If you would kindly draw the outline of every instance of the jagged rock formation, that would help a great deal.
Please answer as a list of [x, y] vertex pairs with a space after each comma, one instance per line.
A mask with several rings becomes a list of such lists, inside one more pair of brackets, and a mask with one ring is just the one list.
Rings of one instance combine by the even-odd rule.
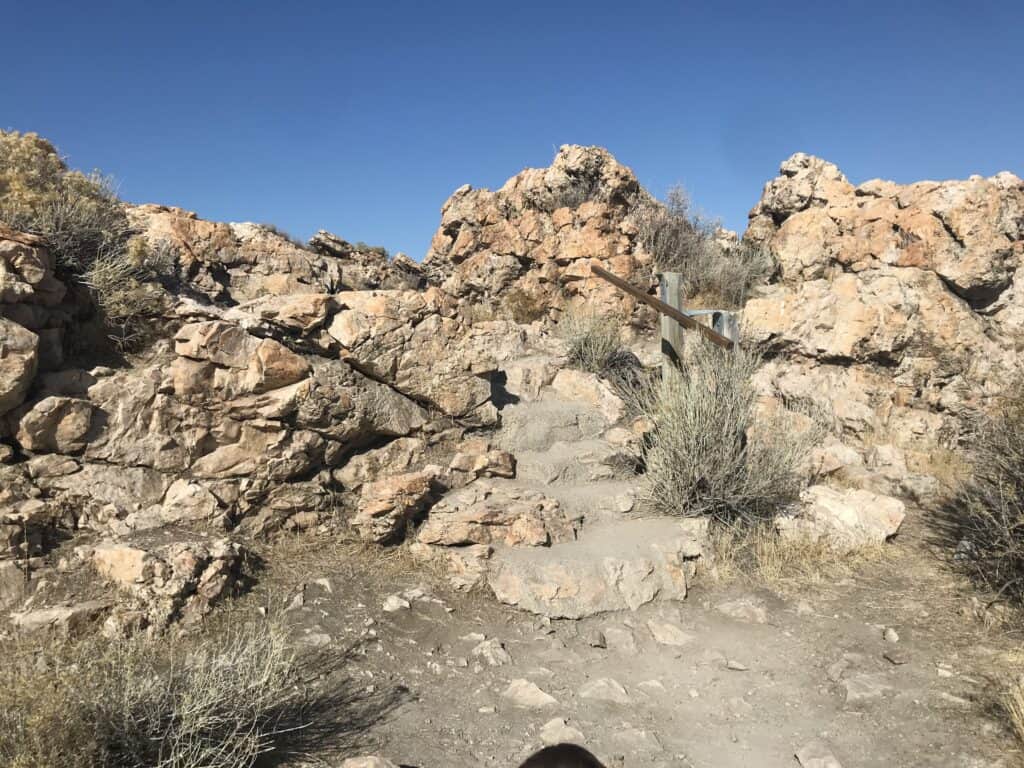
[[423, 265], [431, 280], [466, 304], [501, 307], [526, 320], [554, 315], [568, 304], [584, 303], [594, 311], [616, 311], [628, 316], [638, 309], [634, 300], [590, 273], [589, 264], [594, 260], [639, 286], [652, 286], [652, 258], [637, 240], [638, 228], [629, 215], [640, 201], [650, 199], [630, 169], [617, 162], [607, 151], [596, 147], [562, 146], [549, 169], [526, 169], [497, 190], [475, 189], [467, 185], [458, 189], [442, 207], [442, 220]]
[[[568, 370], [546, 323], [572, 304], [631, 317], [637, 327], [653, 319], [631, 299], [589, 273], [596, 262], [639, 285], [653, 288], [653, 262], [640, 243], [631, 213], [650, 200], [630, 171], [599, 148], [563, 147], [550, 168], [525, 170], [495, 192], [460, 188], [444, 206], [442, 221], [423, 266], [319, 232], [305, 248], [262, 225], [212, 223], [175, 207], [129, 206], [126, 214], [150, 249], [171, 253], [175, 269], [154, 343], [117, 367], [64, 356], [68, 331], [85, 293], [58, 280], [52, 258], [40, 239], [0, 227], [0, 607], [16, 606], [24, 596], [23, 571], [50, 567], [44, 558], [64, 536], [83, 540], [64, 566], [93, 569], [128, 596], [112, 615], [111, 632], [198, 618], [242, 583], [247, 538], [349, 523], [363, 539], [397, 542], [422, 519], [412, 549], [417, 558], [445, 561], [460, 588], [485, 583], [504, 601], [548, 616], [581, 616], [684, 596], [702, 550], [703, 526], [634, 518], [634, 489], [621, 477], [624, 451], [640, 437], [624, 420], [623, 403], [599, 377]], [[743, 309], [744, 336], [768, 354], [758, 380], [766, 400], [812, 405], [833, 420], [834, 434], [817, 455], [819, 473], [845, 473], [873, 490], [925, 498], [935, 483], [924, 470], [909, 471], [907, 450], [956, 440], [962, 415], [1004, 386], [1017, 363], [1023, 311], [1014, 276], [1024, 249], [1024, 184], [1014, 176], [901, 186], [875, 181], [854, 188], [831, 164], [799, 154], [787, 162], [752, 213], [746, 240], [772, 248], [779, 276]], [[83, 613], [36, 605], [21, 624], [42, 627], [108, 612], [112, 601], [99, 600]], [[838, 504], [817, 504], [821, 518]]]
[[[924, 453], [938, 444], [956, 445], [964, 415], [1013, 382], [1019, 363], [1021, 312], [1016, 270], [1024, 254], [1024, 182], [1008, 172], [984, 179], [902, 185], [876, 180], [854, 187], [833, 164], [799, 153], [782, 164], [780, 176], [767, 184], [762, 198], [752, 211], [745, 239], [771, 247], [779, 262], [779, 280], [747, 304], [743, 313], [744, 337], [766, 349], [770, 357], [760, 376], [766, 393], [785, 401], [811, 403], [833, 418], [836, 434], [856, 445], [902, 443]], [[849, 457], [844, 466], [877, 460], [873, 469], [883, 471], [893, 463], [906, 469], [901, 450], [882, 450]]]

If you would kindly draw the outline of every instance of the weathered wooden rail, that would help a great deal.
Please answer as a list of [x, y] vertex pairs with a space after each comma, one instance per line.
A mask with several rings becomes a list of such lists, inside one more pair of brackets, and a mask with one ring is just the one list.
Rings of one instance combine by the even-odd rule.
[[681, 279], [679, 273], [664, 273], [661, 282], [662, 299], [656, 298], [596, 264], [591, 264], [591, 272], [659, 312], [661, 320], [663, 351], [667, 358], [677, 364], [681, 358], [683, 346], [682, 329], [696, 330], [713, 343], [725, 349], [732, 349], [735, 344], [734, 340], [701, 323], [685, 312], [681, 305]]

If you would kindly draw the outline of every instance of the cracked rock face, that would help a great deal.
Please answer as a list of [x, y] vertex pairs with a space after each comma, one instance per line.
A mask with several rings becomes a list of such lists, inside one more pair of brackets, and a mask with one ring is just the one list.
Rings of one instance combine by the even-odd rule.
[[769, 182], [751, 214], [745, 240], [770, 247], [779, 262], [779, 279], [746, 304], [742, 319], [745, 338], [765, 346], [772, 360], [759, 375], [765, 395], [812, 403], [835, 416], [839, 432], [859, 439], [871, 431], [901, 433], [926, 442], [955, 441], [962, 416], [1004, 388], [1008, 374], [1018, 366], [1017, 336], [1024, 325], [1024, 311], [1014, 276], [1024, 252], [1024, 182], [1008, 173], [957, 181], [898, 184], [875, 180], [854, 187], [833, 164], [799, 153], [782, 164], [780, 176]]

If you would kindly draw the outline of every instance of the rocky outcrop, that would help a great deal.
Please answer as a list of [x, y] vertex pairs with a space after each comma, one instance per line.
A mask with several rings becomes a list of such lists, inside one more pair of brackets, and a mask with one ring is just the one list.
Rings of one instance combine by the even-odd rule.
[[359, 244], [353, 245], [332, 233], [320, 229], [309, 241], [309, 248], [322, 256], [338, 259], [341, 263], [341, 284], [348, 290], [394, 289], [419, 289], [425, 287], [426, 279], [420, 265], [404, 254], [398, 252], [392, 260], [383, 248], [375, 248]]
[[896, 434], [919, 450], [957, 440], [963, 416], [1003, 389], [1019, 364], [1019, 327], [1015, 275], [1024, 251], [1024, 182], [1008, 173], [957, 181], [901, 185], [875, 180], [854, 187], [833, 164], [799, 153], [782, 164], [780, 176], [767, 184], [761, 199], [752, 211], [746, 241], [770, 247], [779, 262], [778, 280], [746, 304], [742, 318], [744, 337], [766, 350], [770, 360], [759, 375], [764, 393], [791, 403], [804, 403], [834, 417], [836, 433], [854, 441], [887, 442]]
[[452, 195], [442, 208], [442, 220], [423, 265], [430, 279], [467, 306], [489, 306], [525, 321], [556, 315], [568, 305], [585, 303], [592, 311], [615, 311], [627, 317], [639, 309], [633, 299], [590, 273], [590, 263], [598, 263], [642, 288], [653, 285], [652, 259], [637, 241], [638, 230], [630, 215], [639, 200], [649, 200], [631, 170], [619, 163], [604, 148], [563, 145], [549, 168], [524, 170], [495, 192], [463, 186]]

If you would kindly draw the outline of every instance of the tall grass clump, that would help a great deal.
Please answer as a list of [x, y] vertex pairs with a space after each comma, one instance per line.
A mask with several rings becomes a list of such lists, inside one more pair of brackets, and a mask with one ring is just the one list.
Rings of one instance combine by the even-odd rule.
[[650, 426], [641, 460], [645, 470], [645, 501], [652, 509], [665, 514], [691, 516], [707, 515], [724, 524], [753, 523], [770, 519], [782, 507], [795, 501], [806, 484], [805, 465], [821, 433], [806, 416], [807, 428], [795, 429], [796, 414], [785, 412], [760, 413], [752, 378], [761, 361], [757, 355], [737, 347], [729, 352], [697, 339], [689, 346], [680, 370], [669, 370], [659, 379], [634, 388], [627, 396], [631, 409], [647, 417]]
[[613, 315], [602, 315], [588, 310], [569, 310], [560, 318], [558, 325], [558, 333], [565, 344], [569, 364], [573, 367], [592, 373], [601, 374], [610, 368], [622, 349], [620, 337], [621, 320]]
[[663, 203], [648, 199], [639, 203], [633, 213], [640, 242], [652, 256], [658, 269], [681, 273], [687, 299], [700, 299], [701, 303], [725, 308], [742, 306], [753, 287], [767, 281], [774, 271], [775, 265], [770, 253], [762, 248], [744, 243], [731, 247], [723, 247], [716, 237], [718, 225], [693, 212], [688, 195], [680, 186], [670, 190]]
[[996, 598], [1024, 607], [1024, 387], [1017, 386], [1003, 397], [990, 413], [977, 416], [974, 424], [971, 474], [946, 508], [946, 520], [951, 526], [956, 549], [956, 560], [980, 584], [995, 593]]
[[0, 764], [13, 768], [52, 768], [56, 766], [89, 766], [93, 768], [249, 768], [262, 755], [275, 750], [290, 731], [302, 726], [302, 694], [297, 682], [297, 659], [289, 649], [284, 629], [272, 622], [249, 623], [218, 636], [172, 644], [139, 637], [109, 641], [99, 638], [59, 641], [40, 647], [10, 646], [0, 657], [4, 685], [0, 687]]

